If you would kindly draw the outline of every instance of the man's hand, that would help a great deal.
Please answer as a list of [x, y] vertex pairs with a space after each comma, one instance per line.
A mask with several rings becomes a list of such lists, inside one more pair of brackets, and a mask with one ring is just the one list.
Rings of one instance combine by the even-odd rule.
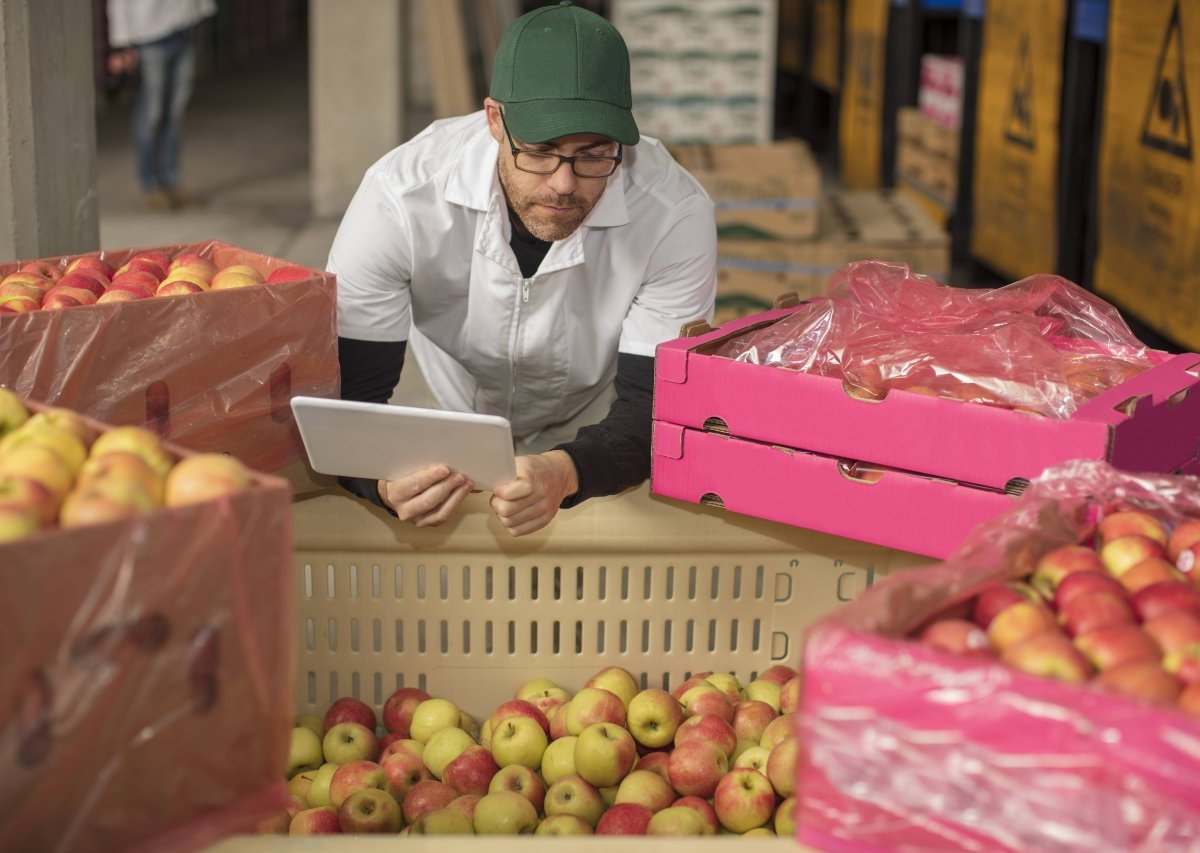
[[114, 51], [108, 55], [106, 62], [108, 72], [115, 77], [127, 72], [131, 74], [137, 69], [137, 51], [133, 49], [123, 49]]
[[379, 495], [396, 513], [399, 519], [413, 524], [418, 527], [440, 526], [451, 517], [463, 500], [474, 489], [474, 484], [463, 475], [452, 471], [448, 466], [438, 464], [399, 480], [378, 482]]
[[511, 535], [520, 536], [539, 530], [553, 519], [563, 500], [578, 492], [578, 477], [574, 462], [568, 454], [560, 449], [537, 455], [516, 457], [517, 479], [495, 488], [491, 501], [491, 506], [495, 514]]

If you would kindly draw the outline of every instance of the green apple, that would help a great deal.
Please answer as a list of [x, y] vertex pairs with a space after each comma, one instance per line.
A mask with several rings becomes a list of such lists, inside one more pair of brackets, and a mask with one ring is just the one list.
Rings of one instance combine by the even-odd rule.
[[738, 758], [751, 748], [759, 746], [758, 740], [750, 740], [738, 739], [733, 753], [730, 757], [731, 764], [736, 762]]
[[447, 806], [425, 814], [412, 824], [410, 835], [475, 835], [475, 830], [472, 818], [468, 816], [460, 809]]
[[16, 429], [26, 422], [28, 418], [28, 411], [23, 402], [15, 393], [0, 386], [0, 437]]
[[304, 808], [307, 808], [307, 794], [312, 782], [316, 775], [317, 769], [299, 772], [289, 780], [287, 784], [288, 794], [305, 804]]
[[626, 706], [622, 699], [615, 694], [602, 688], [585, 687], [558, 713], [566, 713], [566, 733], [577, 736], [590, 725], [597, 723], [612, 723], [618, 726], [624, 726], [626, 722]]
[[649, 770], [633, 770], [617, 787], [613, 803], [630, 803], [644, 806], [652, 812], [656, 812], [668, 807], [678, 798], [670, 783], [659, 774]]
[[598, 688], [606, 690], [618, 696], [626, 707], [640, 689], [636, 679], [629, 671], [613, 665], [602, 670], [590, 678], [585, 684], [585, 688]]
[[796, 799], [793, 795], [783, 800], [776, 809], [774, 817], [774, 829], [777, 836], [782, 837], [794, 837], [796, 833]]
[[566, 736], [550, 743], [543, 754], [541, 765], [542, 776], [547, 785], [552, 785], [560, 779], [576, 774], [574, 752], [578, 738], [574, 736]]
[[449, 727], [437, 731], [426, 743], [422, 756], [425, 765], [434, 776], [440, 780], [446, 766], [457, 757], [469, 746], [475, 743], [468, 733], [459, 728]]
[[732, 674], [724, 673], [715, 673], [706, 677], [706, 681], [715, 686], [736, 702], [742, 698], [742, 687], [739, 681]]
[[312, 781], [306, 793], [306, 800], [310, 808], [332, 807], [332, 800], [330, 794], [330, 786], [334, 773], [340, 765], [332, 762], [324, 764], [315, 771]]
[[625, 728], [609, 723], [597, 723], [587, 727], [578, 736], [574, 752], [574, 758], [577, 774], [592, 785], [599, 788], [618, 785], [630, 771], [637, 759], [636, 745], [631, 734]]
[[567, 693], [558, 684], [548, 679], [540, 678], [528, 680], [519, 686], [514, 695], [514, 698], [522, 700], [529, 700], [533, 697], [540, 695], [548, 695], [548, 691], [557, 690]]
[[735, 768], [748, 768], [756, 770], [765, 774], [768, 758], [772, 751], [758, 745], [754, 745], [741, 753], [733, 762], [732, 766]]
[[620, 787], [615, 785], [599, 788], [598, 789], [606, 809], [610, 809], [616, 802], [617, 795]]
[[684, 806], [672, 806], [657, 813], [652, 817], [647, 828], [647, 835], [654, 836], [696, 836], [713, 835], [712, 830], [700, 813], [694, 809]]
[[763, 773], [750, 768], [739, 768], [728, 772], [719, 782], [714, 795], [713, 804], [719, 821], [725, 829], [740, 834], [767, 824], [772, 818], [776, 803], [775, 793], [771, 783]]
[[797, 737], [791, 737], [782, 741], [770, 751], [765, 772], [776, 792], [780, 797], [785, 798], [792, 796], [796, 793], [796, 772], [799, 749], [799, 741]]
[[339, 808], [339, 824], [343, 833], [354, 834], [366, 833], [383, 834], [396, 834], [400, 829], [403, 822], [400, 806], [387, 791], [376, 788], [363, 788], [349, 795]]
[[577, 775], [573, 775], [557, 780], [547, 791], [544, 803], [544, 810], [547, 817], [562, 814], [569, 814], [580, 818], [594, 828], [606, 808], [599, 791], [589, 783]]
[[593, 829], [589, 824], [577, 816], [568, 814], [557, 814], [546, 818], [542, 820], [535, 831], [535, 835], [559, 836], [564, 835], [593, 835]]
[[522, 795], [507, 791], [500, 791], [483, 796], [476, 805], [473, 820], [475, 832], [482, 835], [502, 835], [533, 834], [538, 823], [538, 815], [533, 805]]
[[789, 737], [795, 736], [795, 713], [781, 715], [767, 725], [760, 740], [760, 745], [772, 750], [776, 745]]
[[434, 734], [446, 728], [458, 728], [462, 718], [462, 711], [452, 701], [436, 698], [423, 701], [414, 709], [410, 728], [410, 738], [426, 744]]
[[357, 723], [346, 722], [336, 724], [327, 731], [321, 744], [325, 760], [339, 764], [344, 764], [354, 761], [374, 761], [379, 755], [378, 740], [374, 732]]
[[757, 827], [742, 833], [742, 837], [747, 838], [772, 838], [776, 837], [775, 832], [765, 826], [763, 827]]
[[354, 761], [338, 767], [331, 780], [329, 792], [333, 807], [340, 809], [350, 796], [358, 791], [373, 788], [387, 793], [389, 781], [386, 772], [381, 766], [369, 761]]
[[294, 725], [312, 730], [318, 737], [323, 737], [323, 723], [322, 718], [318, 715], [310, 713], [297, 715]]
[[769, 705], [779, 714], [781, 706], [781, 685], [775, 682], [757, 679], [748, 684], [745, 688], [745, 693], [748, 700], [762, 701]]
[[652, 688], [638, 692], [630, 701], [627, 710], [627, 728], [640, 745], [650, 748], [660, 748], [673, 743], [675, 732], [684, 719], [683, 706], [669, 692]]
[[548, 745], [547, 735], [537, 720], [533, 717], [513, 715], [505, 718], [494, 727], [490, 742], [491, 752], [498, 766], [502, 768], [512, 765], [520, 765], [536, 770], [540, 767], [544, 753]]
[[323, 762], [322, 744], [320, 738], [311, 729], [299, 727], [293, 729], [291, 733], [286, 775], [289, 780], [298, 774], [319, 768]]

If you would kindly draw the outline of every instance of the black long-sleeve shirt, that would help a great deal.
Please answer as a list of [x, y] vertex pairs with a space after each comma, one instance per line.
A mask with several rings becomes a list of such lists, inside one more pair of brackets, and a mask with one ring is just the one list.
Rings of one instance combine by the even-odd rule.
[[[577, 493], [563, 501], [562, 507], [574, 506], [588, 498], [618, 493], [643, 482], [650, 476], [650, 461], [654, 361], [652, 357], [618, 353], [615, 385], [617, 397], [605, 418], [598, 423], [581, 428], [575, 439], [557, 446], [571, 457], [576, 467], [579, 484]], [[381, 403], [388, 402], [399, 379], [406, 353], [406, 342], [376, 342], [339, 338], [338, 351], [342, 380], [342, 399]], [[513, 225], [510, 243], [523, 276], [530, 279], [535, 273], [552, 245], [529, 234], [515, 216], [510, 216]], [[376, 479], [342, 478], [341, 482], [349, 491], [380, 506], [385, 506], [379, 495]]]

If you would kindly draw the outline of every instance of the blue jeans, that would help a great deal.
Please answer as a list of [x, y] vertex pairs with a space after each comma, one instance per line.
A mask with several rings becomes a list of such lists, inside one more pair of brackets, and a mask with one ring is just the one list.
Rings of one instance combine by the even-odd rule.
[[137, 50], [141, 81], [133, 114], [133, 133], [137, 154], [139, 178], [143, 191], [148, 193], [157, 189], [174, 190], [179, 184], [179, 151], [183, 117], [192, 91], [195, 63], [191, 28], [187, 28], [150, 43], [138, 45]]

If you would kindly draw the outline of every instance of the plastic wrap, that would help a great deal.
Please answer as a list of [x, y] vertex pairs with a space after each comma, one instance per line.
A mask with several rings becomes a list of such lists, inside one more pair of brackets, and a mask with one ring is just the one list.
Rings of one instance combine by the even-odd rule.
[[868, 394], [882, 396], [893, 388], [1012, 408], [1060, 418], [1070, 417], [1083, 402], [1153, 366], [1154, 360], [1113, 307], [1061, 277], [1040, 274], [992, 291], [949, 287], [900, 265], [865, 260], [845, 267], [831, 279], [827, 298], [817, 299], [780, 321], [732, 340], [717, 354], [738, 360], [842, 378]]
[[972, 597], [990, 583], [1029, 574], [1041, 553], [1087, 537], [1101, 512], [1124, 506], [1147, 507], [1167, 521], [1200, 514], [1200, 479], [1124, 474], [1100, 462], [1071, 462], [1049, 469], [1006, 514], [977, 528], [950, 561], [894, 575], [813, 627], [807, 636], [799, 732], [806, 749], [799, 771], [799, 839], [826, 850], [1182, 851], [1200, 846], [1200, 719], [1115, 696], [1090, 685], [1077, 686], [1027, 675], [1002, 664], [946, 655], [902, 638], [937, 614]]
[[[165, 438], [199, 452], [230, 452], [257, 470], [275, 471], [305, 456], [289, 405], [292, 395], [337, 396], [340, 389], [336, 337], [336, 296], [334, 275], [314, 270], [312, 279], [183, 296], [0, 315], [0, 382], [24, 397], [77, 410], [107, 423], [149, 425]], [[289, 263], [215, 241], [153, 248], [169, 253], [196, 252], [220, 267], [246, 263], [265, 275]], [[91, 253], [117, 266], [143, 248]], [[0, 278], [16, 270], [23, 262], [0, 265]], [[64, 268], [75, 256], [47, 259]]]
[[43, 533], [0, 548], [0, 851], [51, 851], [192, 850], [253, 827], [287, 801], [279, 778], [287, 757], [295, 660], [289, 488], [282, 479], [256, 475], [252, 488], [229, 497], [187, 507], [154, 511], [132, 520]]

